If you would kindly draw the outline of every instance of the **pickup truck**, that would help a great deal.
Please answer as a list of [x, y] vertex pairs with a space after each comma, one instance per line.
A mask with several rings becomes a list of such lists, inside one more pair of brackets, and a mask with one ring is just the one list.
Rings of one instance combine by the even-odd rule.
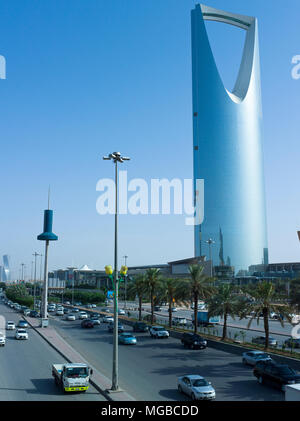
[[52, 374], [54, 378], [56, 384], [61, 387], [64, 392], [85, 392], [88, 390], [90, 377], [94, 371], [85, 364], [83, 363], [68, 363], [64, 364], [52, 364]]

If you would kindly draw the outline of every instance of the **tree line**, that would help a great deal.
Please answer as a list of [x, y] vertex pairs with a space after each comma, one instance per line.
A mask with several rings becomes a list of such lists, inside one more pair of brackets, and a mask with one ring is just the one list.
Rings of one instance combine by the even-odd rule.
[[222, 341], [227, 338], [228, 317], [241, 319], [249, 318], [247, 327], [249, 328], [254, 320], [263, 320], [266, 341], [265, 348], [269, 348], [269, 315], [275, 312], [282, 327], [286, 319], [290, 324], [294, 310], [291, 306], [296, 302], [288, 302], [287, 297], [273, 282], [263, 281], [255, 285], [241, 287], [227, 283], [216, 286], [216, 279], [203, 274], [203, 265], [189, 265], [189, 275], [186, 279], [164, 278], [158, 268], [149, 268], [144, 275], [137, 275], [129, 284], [127, 289], [128, 295], [132, 299], [138, 298], [139, 320], [142, 320], [142, 302], [150, 300], [151, 311], [150, 322], [154, 324], [154, 307], [164, 302], [168, 304], [169, 316], [169, 327], [172, 327], [172, 308], [176, 305], [190, 306], [192, 302], [194, 306], [194, 333], [198, 332], [198, 320], [197, 316], [199, 301], [205, 301], [209, 317], [218, 316], [223, 317], [223, 324]]

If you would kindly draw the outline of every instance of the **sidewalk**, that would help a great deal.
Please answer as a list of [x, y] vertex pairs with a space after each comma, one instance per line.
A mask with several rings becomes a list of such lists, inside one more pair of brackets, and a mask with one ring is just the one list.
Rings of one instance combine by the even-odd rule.
[[45, 339], [49, 344], [52, 347], [70, 363], [85, 363], [93, 369], [93, 374], [90, 380], [90, 382], [107, 400], [112, 401], [135, 401], [135, 399], [124, 391], [116, 392], [110, 392], [109, 390], [111, 386], [111, 380], [105, 376], [100, 373], [97, 369], [92, 366], [58, 334], [56, 330], [50, 326], [43, 328], [39, 327], [40, 325], [40, 319], [28, 317], [23, 316], [23, 317], [37, 333]]

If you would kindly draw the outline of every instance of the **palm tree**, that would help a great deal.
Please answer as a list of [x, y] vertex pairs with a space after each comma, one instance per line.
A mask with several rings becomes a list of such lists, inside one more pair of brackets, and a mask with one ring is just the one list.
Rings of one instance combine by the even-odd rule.
[[179, 284], [179, 280], [174, 278], [168, 278], [163, 280], [162, 284], [162, 288], [164, 292], [164, 296], [165, 296], [169, 306], [168, 308], [169, 314], [169, 327], [172, 327], [172, 309], [175, 301], [178, 301], [179, 296], [178, 292]]
[[146, 283], [145, 276], [143, 275], [139, 275], [134, 278], [134, 280], [129, 284], [128, 289], [128, 295], [131, 295], [135, 297], [138, 296], [139, 306], [139, 321], [143, 320], [142, 319], [142, 301], [146, 294]]
[[226, 339], [227, 335], [227, 323], [228, 315], [234, 319], [240, 309], [240, 303], [239, 296], [234, 292], [235, 290], [233, 286], [228, 284], [225, 284], [220, 286], [216, 295], [209, 299], [208, 304], [208, 310], [209, 316], [222, 316], [224, 319], [223, 329], [222, 340]]
[[151, 324], [155, 323], [154, 322], [154, 302], [155, 294], [158, 290], [161, 284], [160, 271], [159, 269], [155, 268], [149, 268], [146, 272], [145, 276], [145, 280], [150, 297], [151, 309]]
[[203, 274], [204, 267], [201, 265], [195, 264], [189, 266], [189, 270], [191, 279], [183, 280], [180, 285], [178, 289], [178, 293], [182, 300], [182, 301], [186, 303], [192, 299], [194, 304], [194, 332], [197, 333], [198, 323], [197, 312], [198, 314], [198, 302], [200, 299], [205, 300], [212, 296], [215, 291], [215, 289], [212, 284], [214, 282], [214, 278], [211, 278]]
[[245, 318], [247, 314], [252, 314], [248, 323], [248, 328], [250, 327], [253, 320], [257, 318], [257, 324], [259, 324], [259, 320], [261, 316], [263, 317], [265, 334], [265, 349], [267, 350], [269, 346], [269, 317], [270, 313], [274, 312], [279, 315], [279, 320], [282, 327], [284, 327], [283, 319], [285, 316], [290, 323], [291, 317], [290, 315], [292, 311], [288, 305], [275, 302], [276, 298], [275, 287], [271, 282], [263, 281], [256, 287], [256, 291], [252, 293], [254, 300], [246, 305], [244, 309], [240, 314], [240, 319]]

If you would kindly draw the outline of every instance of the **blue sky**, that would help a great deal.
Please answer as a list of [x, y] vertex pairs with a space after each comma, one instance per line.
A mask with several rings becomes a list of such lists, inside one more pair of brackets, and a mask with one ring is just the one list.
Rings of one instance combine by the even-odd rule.
[[[1, 132], [1, 183], [0, 254], [9, 253], [16, 276], [21, 262], [25, 262], [29, 273], [33, 251], [43, 252], [43, 245], [35, 239], [42, 230], [43, 210], [47, 207], [47, 185], [51, 185], [51, 206], [54, 210], [54, 229], [60, 240], [50, 246], [49, 269], [84, 264], [100, 269], [113, 261], [113, 216], [101, 216], [96, 213], [96, 183], [100, 177], [113, 177], [113, 164], [101, 160], [102, 156], [116, 149], [133, 159], [122, 167], [128, 170], [128, 178], [192, 178], [192, 112], [190, 11], [197, 2], [189, 0], [72, 0], [17, 0], [8, 2], [0, 0], [0, 53], [7, 59], [7, 79], [0, 82]], [[299, 134], [300, 81], [291, 78], [292, 57], [300, 53], [299, 0], [287, 0], [284, 5], [277, 0], [210, 0], [207, 4], [213, 7], [258, 17], [259, 25], [264, 119], [264, 146], [269, 248], [270, 261], [300, 261], [300, 246], [295, 232], [300, 228], [299, 163]], [[193, 229], [184, 225], [184, 216], [138, 216], [126, 215], [120, 217], [119, 256], [128, 255], [128, 265], [161, 263], [193, 256]], [[232, 89], [241, 57], [244, 37], [242, 30], [208, 22], [209, 37], [226, 86]], [[225, 59], [229, 53], [232, 60]]]

